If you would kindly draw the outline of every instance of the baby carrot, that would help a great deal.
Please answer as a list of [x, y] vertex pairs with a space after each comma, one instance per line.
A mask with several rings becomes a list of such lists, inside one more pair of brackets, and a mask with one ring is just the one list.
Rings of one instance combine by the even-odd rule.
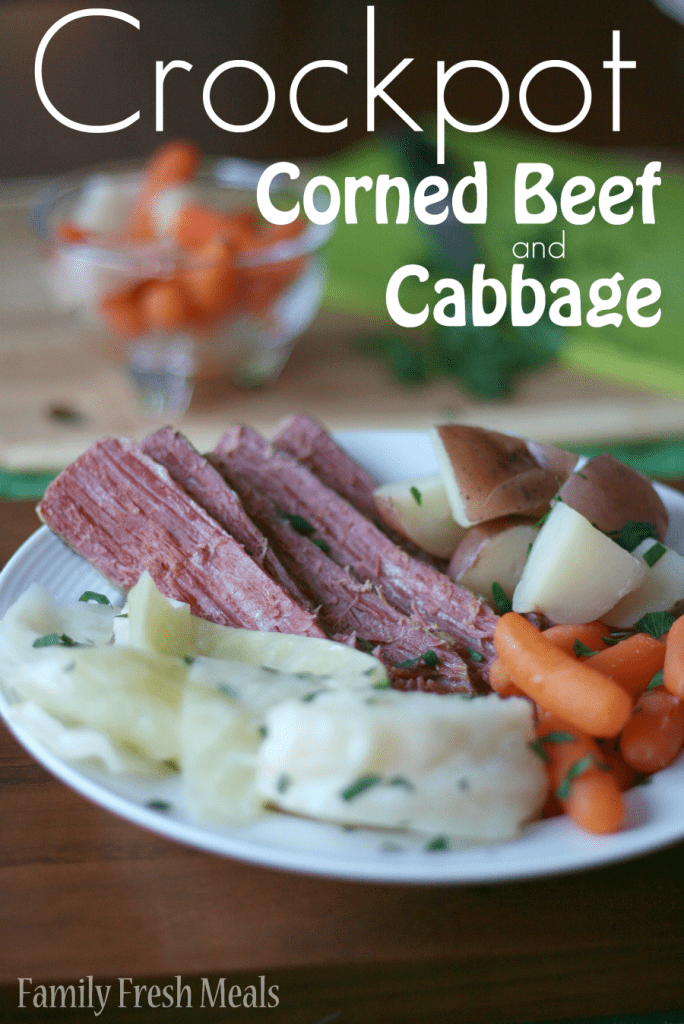
[[625, 690], [606, 676], [591, 667], [592, 659], [580, 661], [559, 649], [520, 614], [509, 612], [500, 617], [495, 630], [494, 643], [497, 654], [514, 683], [545, 710], [556, 714], [571, 723], [573, 727], [592, 736], [616, 736], [630, 718], [632, 702]]
[[568, 625], [554, 625], [543, 631], [543, 635], [567, 654], [577, 654], [576, 646], [578, 642], [591, 651], [603, 650], [605, 646], [603, 638], [609, 632], [606, 626], [600, 622], [593, 622], [584, 624]]
[[663, 681], [666, 689], [680, 699], [684, 699], [684, 616], [680, 616], [671, 627], [667, 635], [665, 661], [663, 672]]
[[100, 300], [99, 308], [101, 316], [105, 323], [114, 334], [124, 337], [134, 337], [142, 333], [147, 327], [148, 323], [141, 304], [140, 290], [137, 286], [127, 291], [106, 296]]
[[637, 771], [651, 773], [664, 768], [674, 760], [684, 745], [684, 703], [660, 686], [642, 695], [620, 736], [620, 751], [625, 761]]
[[200, 152], [194, 144], [188, 141], [176, 140], [161, 146], [153, 153], [146, 166], [141, 188], [128, 220], [127, 233], [136, 238], [145, 238], [153, 236], [150, 207], [152, 199], [162, 190], [177, 184], [182, 184], [192, 179], [200, 162]]
[[154, 330], [167, 331], [185, 327], [192, 318], [193, 309], [189, 299], [181, 283], [175, 280], [153, 280], [143, 286], [141, 297], [141, 306], [149, 327]]
[[624, 806], [619, 786], [596, 743], [557, 716], [541, 712], [536, 733], [548, 760], [547, 764], [552, 792], [570, 817], [584, 830], [597, 834], [610, 833], [619, 830], [624, 818]]
[[628, 637], [598, 653], [590, 659], [591, 666], [596, 670], [602, 672], [625, 689], [634, 700], [645, 690], [655, 673], [663, 668], [666, 652], [666, 645], [649, 634], [640, 633]]
[[219, 315], [228, 313], [232, 306], [236, 288], [237, 278], [236, 272], [232, 259], [232, 251], [228, 244], [214, 238], [196, 251], [196, 265], [181, 271], [181, 279], [190, 298], [200, 314], [209, 320], [216, 319]]
[[523, 695], [521, 690], [512, 681], [508, 672], [499, 659], [495, 659], [490, 666], [489, 671], [489, 681], [493, 690], [503, 697], [515, 696], [519, 696]]

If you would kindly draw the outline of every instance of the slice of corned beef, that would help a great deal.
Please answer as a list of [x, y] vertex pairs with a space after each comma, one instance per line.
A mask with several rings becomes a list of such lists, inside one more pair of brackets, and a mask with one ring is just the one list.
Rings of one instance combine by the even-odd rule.
[[384, 662], [395, 688], [429, 690], [437, 692], [473, 692], [466, 665], [458, 655], [445, 644], [444, 639], [431, 633], [421, 624], [410, 620], [384, 601], [371, 585], [360, 583], [328, 557], [314, 534], [301, 533], [302, 525], [283, 516], [259, 488], [251, 486], [243, 476], [236, 476], [234, 483], [249, 514], [273, 543], [288, 570], [319, 605], [319, 615], [332, 634], [355, 634], [358, 646], [371, 650]]
[[61, 538], [123, 592], [131, 588], [146, 569], [164, 595], [188, 603], [194, 613], [209, 620], [231, 626], [316, 636], [324, 635], [311, 614], [294, 602], [246, 553], [241, 545], [232, 537], [171, 478], [168, 472], [127, 440], [110, 438], [95, 443], [50, 484], [38, 509], [41, 519]]
[[308, 607], [308, 601], [281, 564], [264, 536], [247, 515], [239, 497], [218, 472], [190, 443], [182, 433], [167, 426], [145, 437], [140, 444], [141, 450], [156, 462], [165, 467], [172, 478], [230, 534], [241, 544], [258, 565], [274, 580], [300, 605]]
[[238, 426], [227, 430], [212, 454], [211, 461], [234, 486], [237, 479], [243, 477], [270, 498], [277, 508], [308, 523], [327, 546], [331, 558], [344, 568], [348, 566], [361, 581], [370, 580], [380, 588], [386, 600], [405, 615], [414, 616], [430, 627], [442, 630], [457, 643], [467, 661], [470, 656], [473, 672], [486, 674], [486, 667], [493, 657], [492, 639], [497, 618], [488, 606], [431, 566], [417, 560], [398, 547], [372, 523], [335, 492], [326, 486], [308, 469], [285, 452], [275, 449], [249, 428]]
[[363, 514], [372, 519], [377, 517], [378, 513], [373, 494], [376, 485], [371, 476], [341, 448], [319, 423], [309, 417], [300, 415], [289, 418], [279, 426], [272, 438], [273, 446], [288, 453], [312, 471], [325, 484], [343, 497]]
[[294, 416], [282, 423], [271, 440], [273, 446], [288, 453], [308, 468], [325, 484], [344, 498], [360, 512], [371, 520], [398, 546], [417, 559], [445, 571], [448, 562], [432, 556], [401, 535], [383, 522], [376, 505], [374, 497], [375, 481], [315, 420], [305, 416]]

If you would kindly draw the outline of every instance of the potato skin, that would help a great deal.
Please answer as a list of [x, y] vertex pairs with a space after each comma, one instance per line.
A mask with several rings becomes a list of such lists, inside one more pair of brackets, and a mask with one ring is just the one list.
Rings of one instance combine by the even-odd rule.
[[561, 488], [560, 497], [568, 505], [604, 532], [618, 531], [629, 521], [649, 522], [654, 525], [660, 540], [664, 539], [669, 523], [669, 516], [665, 506], [648, 479], [637, 471], [621, 463], [607, 453], [590, 459], [579, 470], [571, 474]]

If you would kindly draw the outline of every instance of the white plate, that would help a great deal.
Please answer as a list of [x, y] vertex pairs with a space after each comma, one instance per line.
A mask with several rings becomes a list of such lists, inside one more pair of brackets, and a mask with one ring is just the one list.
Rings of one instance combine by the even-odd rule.
[[[603, 838], [583, 834], [563, 816], [528, 826], [518, 839], [506, 843], [430, 853], [396, 838], [402, 850], [382, 850], [384, 836], [367, 830], [347, 831], [334, 826], [273, 813], [242, 829], [215, 828], [196, 824], [185, 811], [178, 779], [165, 780], [163, 785], [128, 777], [121, 780], [96, 770], [77, 768], [48, 753], [37, 740], [9, 720], [7, 724], [24, 747], [53, 774], [90, 799], [134, 823], [168, 837], [211, 852], [273, 867], [329, 876], [379, 882], [452, 883], [494, 882], [580, 870], [644, 854], [684, 838], [684, 758], [653, 778], [652, 783], [627, 793], [627, 822], [621, 833]], [[60, 601], [74, 601], [88, 588], [106, 592], [113, 600], [117, 594], [83, 561], [43, 527], [22, 546], [0, 574], [0, 617], [32, 581], [47, 586]], [[337, 439], [381, 482], [438, 471], [429, 440], [423, 432], [342, 432]], [[670, 544], [684, 552], [684, 496], [667, 488], [659, 488], [671, 514]], [[166, 799], [174, 809], [168, 813], [150, 810], [145, 804], [152, 798]], [[0, 709], [7, 719], [7, 705], [2, 699]]]

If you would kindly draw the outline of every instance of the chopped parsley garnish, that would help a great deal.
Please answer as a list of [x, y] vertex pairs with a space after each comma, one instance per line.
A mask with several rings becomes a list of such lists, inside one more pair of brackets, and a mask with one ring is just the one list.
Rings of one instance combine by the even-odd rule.
[[584, 773], [594, 764], [598, 764], [592, 754], [589, 754], [572, 764], [565, 776], [556, 790], [556, 795], [560, 800], [568, 799], [570, 792], [571, 782], [576, 778]]
[[57, 645], [68, 647], [75, 647], [82, 646], [65, 634], [51, 633], [37, 639], [33, 643], [33, 648], [39, 648]]
[[643, 559], [649, 567], [653, 567], [667, 552], [667, 547], [658, 541], [654, 544], [646, 551], [642, 555]]
[[498, 582], [492, 582], [492, 592], [493, 600], [499, 613], [502, 615], [512, 611], [512, 603]]
[[668, 632], [675, 620], [675, 616], [668, 612], [664, 611], [647, 613], [635, 623], [633, 628], [636, 632], [647, 633], [658, 639], [664, 634]]
[[282, 511], [281, 514], [297, 532], [305, 535], [309, 535], [315, 533], [315, 527], [299, 514], [292, 514]]
[[539, 738], [529, 742], [530, 749], [540, 757], [544, 762], [549, 763], [551, 758], [544, 748], [542, 740]]
[[221, 694], [233, 700], [237, 699], [237, 695], [235, 691], [232, 687], [225, 683], [222, 682], [217, 684], [217, 688]]
[[467, 648], [470, 659], [475, 662], [479, 663], [484, 661], [484, 656], [479, 652], [470, 647]]
[[312, 543], [326, 554], [330, 552], [330, 546], [327, 542], [320, 538], [312, 538]]
[[262, 725], [260, 725], [257, 730], [258, 734], [261, 738], [265, 738], [267, 735], [267, 730], [266, 726]]
[[616, 645], [631, 635], [631, 632], [623, 632], [601, 637], [604, 643], [608, 647]]
[[539, 738], [545, 743], [556, 743], [571, 742], [576, 740], [576, 736], [568, 732], [560, 730], [556, 730], [545, 734]]
[[79, 598], [79, 602], [88, 602], [93, 601], [103, 605], [111, 605], [109, 599], [103, 594], [91, 591], [85, 591]]
[[410, 488], [410, 492], [417, 504], [420, 506], [422, 505], [422, 495], [420, 491], [417, 487], [413, 486]]
[[276, 789], [278, 793], [283, 794], [290, 787], [291, 783], [291, 779], [285, 774], [281, 774], [276, 783]]
[[408, 779], [403, 776], [397, 775], [388, 780], [387, 781], [387, 785], [394, 786], [399, 786], [403, 787], [408, 790], [414, 790], [415, 786]]
[[542, 515], [533, 525], [533, 528], [541, 528], [547, 520], [550, 514], [551, 509], [550, 509]]
[[318, 690], [312, 691], [302, 696], [301, 700], [304, 702], [309, 702], [313, 701], [316, 697], [325, 691], [323, 688]]
[[190, 655], [183, 655], [183, 661], [189, 666], [195, 663], [195, 657]]
[[577, 639], [575, 639], [573, 643], [573, 650], [577, 658], [578, 657], [590, 657], [598, 652], [589, 648], [586, 644]]
[[345, 801], [350, 801], [358, 796], [365, 791], [379, 784], [382, 780], [381, 776], [376, 774], [370, 774], [361, 776], [352, 783], [344, 790], [340, 794]]
[[428, 842], [425, 847], [426, 851], [431, 852], [439, 852], [448, 850], [449, 848], [448, 838], [444, 835], [438, 835]]
[[647, 691], [663, 686], [663, 670], [661, 669], [655, 673], [646, 688]]
[[426, 652], [416, 657], [397, 664], [395, 668], [404, 668], [408, 669], [416, 667], [421, 661], [431, 669], [437, 668], [440, 664], [440, 660], [436, 653], [432, 649], [428, 649]]
[[624, 524], [620, 530], [614, 531], [607, 531], [607, 536], [613, 540], [621, 547], [630, 553], [643, 541], [650, 538], [658, 540], [657, 530], [653, 523], [644, 521], [629, 521]]
[[391, 688], [391, 684], [389, 679], [384, 679], [373, 684], [372, 688], [376, 690], [387, 689]]
[[575, 471], [574, 475], [578, 476], [582, 479], [586, 481], [588, 479], [586, 475], [580, 471]]
[[169, 812], [173, 810], [173, 806], [170, 802], [163, 799], [155, 798], [150, 800], [146, 803], [146, 807], [149, 809], [161, 812]]
[[399, 844], [391, 840], [386, 840], [381, 843], [378, 848], [380, 852], [385, 852], [389, 853], [402, 852], [404, 848]]

